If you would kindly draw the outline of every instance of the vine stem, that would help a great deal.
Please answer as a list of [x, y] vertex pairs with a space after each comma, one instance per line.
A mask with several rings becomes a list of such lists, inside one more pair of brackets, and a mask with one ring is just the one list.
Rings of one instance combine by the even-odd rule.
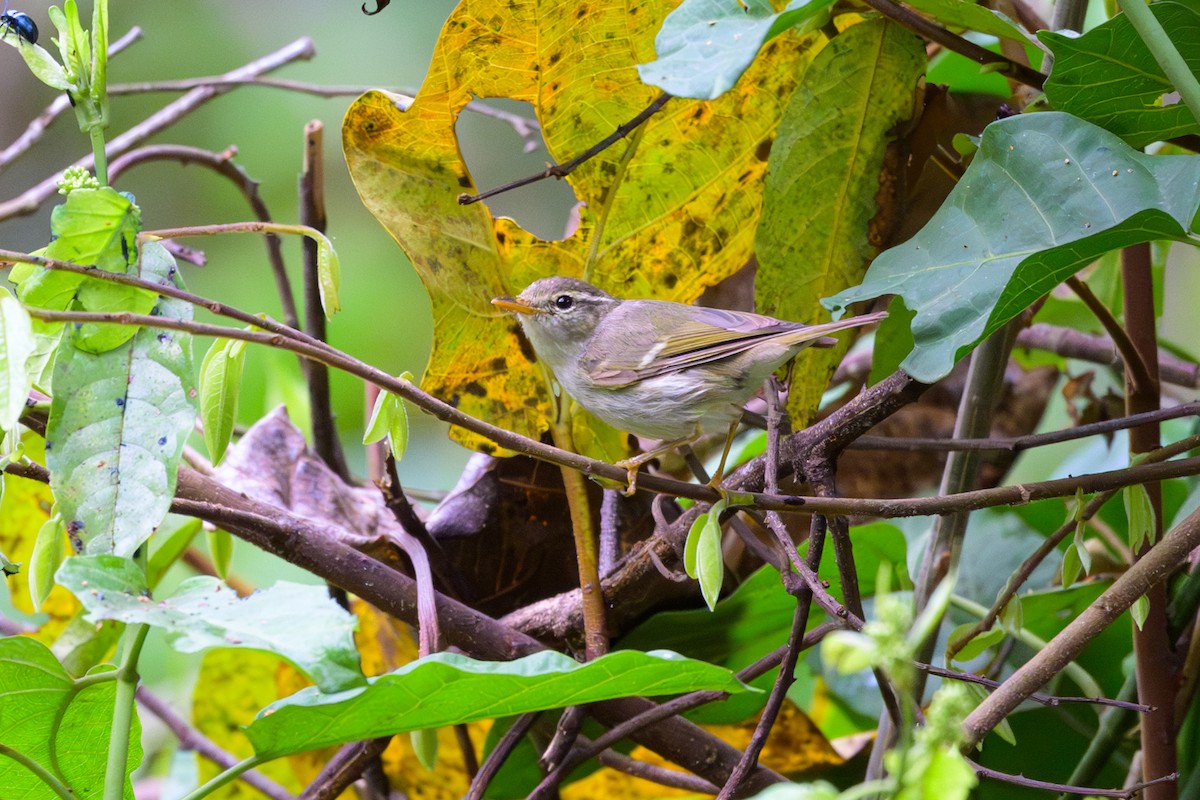
[[138, 624], [130, 627], [124, 634], [125, 644], [117, 674], [116, 687], [105, 779], [104, 800], [123, 800], [124, 796], [131, 730], [136, 699], [136, 692], [139, 678], [137, 666], [141, 651], [150, 629], [149, 624]]

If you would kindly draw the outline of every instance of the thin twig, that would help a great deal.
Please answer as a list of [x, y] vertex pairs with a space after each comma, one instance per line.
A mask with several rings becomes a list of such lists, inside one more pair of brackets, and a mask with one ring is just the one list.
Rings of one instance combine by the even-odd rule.
[[[1036, 692], [1027, 697], [1031, 701], [1049, 707], [1056, 707], [1066, 704], [1084, 704], [1104, 706], [1139, 712], [1149, 712], [1152, 708], [1143, 704], [1101, 697], [1057, 696]], [[916, 668], [929, 674], [947, 679], [976, 684], [994, 689], [1000, 686], [1001, 682], [983, 676], [942, 668], [929, 664], [914, 662]]]
[[1127, 429], [1151, 422], [1157, 422], [1191, 416], [1200, 415], [1200, 402], [1191, 402], [1168, 408], [1078, 426], [1062, 430], [1016, 437], [980, 438], [958, 438], [886, 437], [863, 436], [850, 445], [850, 449], [887, 450], [897, 450], [901, 451], [920, 450], [944, 451], [967, 450], [999, 451], [1016, 453], [1025, 450]]
[[505, 732], [499, 741], [488, 755], [483, 764], [472, 780], [464, 800], [482, 800], [487, 788], [505, 762], [542, 712], [532, 712], [518, 716]]
[[[393, 377], [327, 345], [318, 346], [276, 334], [147, 315], [46, 310], [28, 307], [29, 315], [47, 322], [82, 322], [136, 325], [189, 332], [198, 335], [230, 338], [287, 349], [372, 382], [402, 397], [440, 419], [479, 434], [505, 447], [560, 466], [618, 481], [626, 479], [625, 469], [532, 440], [474, 418], [419, 390], [410, 382]], [[765, 510], [887, 517], [919, 516], [994, 506], [1026, 504], [1036, 500], [1074, 495], [1077, 491], [1089, 493], [1145, 482], [1200, 474], [1200, 457], [1159, 464], [1141, 464], [1123, 469], [1052, 480], [984, 489], [944, 496], [895, 499], [865, 499], [828, 496], [773, 495], [768, 493], [739, 491], [740, 479], [724, 495], [739, 505], [749, 505]], [[639, 478], [639, 488], [712, 503], [723, 495], [707, 487], [649, 475]], [[815, 427], [794, 436], [812, 441]]]
[[[185, 165], [194, 164], [208, 168], [228, 178], [242, 193], [258, 221], [273, 222], [272, 217], [259, 191], [260, 184], [249, 176], [233, 159], [237, 150], [232, 147], [221, 153], [180, 145], [151, 145], [146, 147], [135, 149], [112, 161], [109, 169], [111, 182], [115, 184], [119, 175], [131, 168], [143, 163], [162, 160], [178, 161]], [[279, 236], [268, 232], [264, 237], [268, 258], [275, 280], [283, 312], [284, 322], [291, 328], [299, 328], [299, 320], [284, 260]]]
[[1065, 282], [1092, 313], [1111, 338], [1121, 357], [1128, 373], [1134, 389], [1138, 391], [1150, 391], [1156, 382], [1152, 379], [1147, 365], [1137, 350], [1125, 329], [1108, 308], [1092, 291], [1088, 285], [1075, 276], [1069, 276]]
[[615, 132], [565, 163], [551, 166], [539, 173], [516, 180], [474, 195], [464, 193], [458, 196], [459, 204], [466, 205], [552, 177], [560, 179], [570, 174], [580, 165], [606, 149], [628, 135], [661, 109], [672, 96], [664, 92], [628, 122], [618, 127]]
[[1041, 89], [1046, 78], [1043, 74], [1023, 64], [1017, 63], [1002, 55], [988, 50], [945, 29], [904, 6], [890, 0], [866, 0], [868, 5], [922, 37], [981, 64], [988, 65], [999, 64], [998, 72], [1036, 89]]
[[[137, 703], [161, 721], [175, 736], [182, 750], [191, 750], [225, 770], [237, 764], [240, 760], [221, 748], [178, 714], [163, 700], [142, 686], [136, 690]], [[273, 800], [295, 800], [295, 796], [272, 780], [256, 770], [248, 770], [240, 775], [239, 779]]]
[[[2, 170], [30, 149], [40, 140], [51, 123], [72, 106], [66, 93], [58, 93], [52, 103], [29, 123], [26, 129], [12, 144], [0, 151], [0, 170]], [[142, 38], [143, 32], [140, 27], [134, 26], [124, 35], [110, 44], [108, 53], [110, 60], [125, 49]]]
[[[169, 127], [208, 101], [229, 91], [232, 87], [208, 86], [191, 91], [160, 109], [142, 122], [110, 140], [105, 149], [110, 160], [128, 151], [137, 144]], [[303, 37], [280, 49], [226, 74], [226, 78], [239, 79], [272, 71], [296, 60], [311, 58], [315, 52], [311, 39]], [[58, 170], [18, 196], [0, 204], [0, 220], [34, 213], [45, 201], [55, 195], [64, 170]], [[89, 169], [93, 167], [93, 156], [89, 154], [71, 165]]]
[[1127, 788], [1117, 789], [1104, 789], [1092, 787], [1082, 787], [1039, 780], [1003, 772], [983, 766], [968, 758], [965, 759], [978, 776], [1028, 788], [1040, 789], [1046, 791], [1088, 796], [1120, 798], [1132, 798], [1138, 796], [1147, 788], [1177, 780], [1178, 774], [1174, 773], [1151, 780], [1138, 783]]
[[[335, 427], [328, 368], [323, 364], [309, 363], [306, 373], [314, 451], [343, 481], [349, 482], [350, 474]], [[325, 181], [323, 151], [323, 125], [318, 119], [305, 124], [302, 166], [298, 190], [300, 223], [322, 233], [326, 232], [327, 222], [324, 193]], [[312, 339], [327, 341], [326, 320], [321, 294], [318, 261], [318, 244], [314, 239], [306, 237], [302, 240], [302, 263], [304, 310], [304, 330]]]

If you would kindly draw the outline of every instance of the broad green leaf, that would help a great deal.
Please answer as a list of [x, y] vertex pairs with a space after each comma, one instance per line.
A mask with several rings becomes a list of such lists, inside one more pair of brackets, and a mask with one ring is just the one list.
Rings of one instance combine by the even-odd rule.
[[32, 387], [32, 376], [28, 373], [27, 364], [35, 349], [32, 321], [22, 305], [5, 290], [0, 289], [0, 431], [13, 431], [24, 410], [29, 391]]
[[245, 359], [244, 341], [225, 339], [218, 339], [213, 342], [202, 361], [199, 374], [199, 407], [205, 442], [211, 460], [214, 465], [219, 464], [231, 439], [236, 417]]
[[939, 211], [914, 238], [881, 254], [872, 264], [863, 283], [824, 301], [827, 307], [843, 312], [850, 303], [890, 293], [903, 295], [906, 306], [916, 312], [912, 327], [916, 346], [901, 367], [920, 382], [932, 383], [948, 373], [955, 362], [981, 340], [1090, 261], [1110, 250], [1157, 239], [1186, 240], [1200, 204], [1200, 159], [1189, 156], [1150, 156], [1131, 149], [1115, 135], [1064, 113], [1050, 112], [1015, 116], [992, 124], [985, 130], [978, 154]]
[[[142, 328], [125, 345], [97, 355], [75, 348], [72, 330], [65, 335], [55, 365], [53, 398], [47, 432], [47, 461], [58, 506], [71, 534], [79, 538], [83, 552], [130, 555], [147, 539], [166, 514], [173, 497], [179, 458], [196, 416], [196, 398], [189, 333]], [[143, 278], [179, 285], [173, 258], [159, 243], [147, 243], [143, 251]], [[154, 309], [163, 317], [191, 320], [192, 306], [181, 301], [161, 297]]]
[[[768, 163], [764, 211], [756, 236], [757, 271], [755, 281], [756, 306], [761, 313], [810, 324], [827, 320], [819, 299], [860, 281], [897, 215], [897, 196], [880, 188], [896, 186], [895, 172], [901, 168], [896, 159], [885, 159], [899, 132], [911, 121], [918, 107], [926, 54], [919, 39], [895, 23], [877, 19], [849, 27], [819, 53], [786, 108]], [[798, 358], [788, 396], [788, 410], [795, 428], [809, 424], [832, 375], [853, 341], [853, 336], [841, 336], [838, 347], [809, 350]], [[829, 200], [813, 203], [814, 196]]]
[[21, 37], [10, 36], [4, 38], [5, 43], [11, 44], [19, 51], [33, 75], [39, 80], [52, 88], [62, 91], [68, 91], [73, 87], [61, 65], [44, 49], [39, 45], [35, 44], [31, 45]]
[[788, 27], [828, 19], [830, 0], [793, 0], [777, 14], [769, 0], [748, 0], [746, 7], [723, 0], [684, 0], [665, 20], [655, 39], [656, 60], [637, 67], [643, 81], [675, 96], [707, 100], [715, 99], [733, 87], [767, 40]]
[[259, 756], [271, 758], [334, 744], [533, 711], [577, 705], [626, 696], [657, 696], [697, 690], [716, 690], [734, 693], [747, 690], [728, 670], [665, 652], [616, 651], [583, 665], [556, 652], [542, 652], [510, 662], [481, 662], [458, 654], [436, 653], [384, 675], [368, 679], [369, 686], [326, 696], [314, 688], [301, 691], [264, 709], [246, 731]]
[[66, 539], [61, 517], [55, 514], [44, 523], [38, 531], [29, 565], [30, 596], [32, 608], [40, 610], [52, 591], [55, 583], [55, 573], [66, 557]]
[[[136, 250], [135, 237], [140, 225], [140, 210], [125, 196], [108, 187], [96, 189], [78, 189], [69, 193], [64, 203], [54, 208], [51, 217], [51, 229], [54, 239], [44, 250], [44, 257], [113, 272], [126, 272]], [[57, 310], [66, 309], [74, 298], [77, 290], [88, 279], [82, 275], [37, 267], [14, 275], [13, 280], [25, 274], [29, 276], [19, 282], [17, 296], [28, 305]]]
[[75, 593], [88, 611], [88, 619], [142, 623], [163, 629], [173, 647], [182, 652], [197, 652], [213, 647], [235, 647], [269, 651], [282, 656], [331, 693], [364, 683], [353, 638], [355, 618], [335, 603], [323, 587], [282, 582], [242, 599], [220, 581], [207, 575], [188, 578], [168, 597], [151, 599], [146, 588], [144, 572], [132, 560], [110, 555], [71, 557], [58, 572], [58, 581]]
[[[1142, 147], [1152, 142], [1200, 132], [1200, 127], [1187, 105], [1181, 102], [1165, 103], [1162, 95], [1174, 92], [1175, 88], [1123, 12], [1079, 36], [1050, 31], [1039, 31], [1038, 36], [1054, 55], [1054, 65], [1045, 85], [1046, 96], [1056, 109], [1072, 113], [1120, 136], [1133, 147]], [[1200, 3], [1195, 0], [1166, 0], [1148, 5], [1195, 75], [1200, 76]]]
[[[102, 798], [116, 684], [114, 680], [94, 682], [76, 692], [74, 682], [47, 647], [31, 637], [17, 636], [0, 639], [0, 707], [7, 712], [0, 715], [0, 741], [19, 758], [29, 760], [67, 785], [80, 800], [98, 800]], [[58, 800], [58, 796], [25, 766], [10, 755], [0, 759], [0, 797], [34, 800]], [[127, 776], [141, 763], [140, 725], [134, 712], [124, 794], [125, 800], [135, 798]], [[110, 666], [96, 672], [112, 671]]]
[[[391, 95], [371, 91], [352, 104], [343, 123], [343, 144], [349, 169], [362, 200], [407, 252], [430, 295], [435, 325], [433, 352], [421, 386], [467, 413], [535, 438], [546, 429], [553, 409], [542, 370], [518, 335], [517, 324], [489, 304], [492, 297], [515, 294], [535, 279], [554, 274], [580, 276], [623, 297], [646, 297], [687, 302], [744, 265], [752, 254], [754, 229], [761, 208], [763, 175], [782, 104], [796, 83], [794, 63], [807, 57], [798, 37], [787, 31], [766, 44], [734, 89], [708, 103], [675, 98], [630, 136], [583, 163], [566, 179], [586, 206], [579, 229], [562, 242], [541, 242], [509, 221], [494, 220], [484, 204], [459, 205], [457, 195], [476, 190], [454, 137], [455, 118], [474, 96], [501, 97], [533, 103], [552, 160], [564, 161], [586, 150], [643, 111], [660, 93], [639, 80], [635, 64], [653, 59], [653, 41], [673, 1], [585, 6], [566, 0], [549, 0], [536, 6], [484, 0], [458, 6], [445, 25], [422, 90], [406, 112]], [[455, 439], [490, 452], [496, 447], [456, 429]]]
[[[142, 315], [150, 313], [158, 299], [156, 295], [138, 287], [120, 285], [94, 279], [85, 279], [76, 292], [77, 305], [81, 310], [99, 313], [128, 313]], [[137, 332], [135, 326], [88, 322], [76, 327], [74, 333], [75, 346], [83, 351], [100, 354], [127, 342]], [[146, 257], [152, 259], [159, 250], [148, 249]], [[156, 270], [152, 266], [151, 275]]]

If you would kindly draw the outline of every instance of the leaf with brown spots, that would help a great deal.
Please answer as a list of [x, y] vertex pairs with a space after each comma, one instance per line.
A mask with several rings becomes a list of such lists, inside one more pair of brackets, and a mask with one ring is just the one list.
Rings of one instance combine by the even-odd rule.
[[[433, 352], [422, 387], [473, 415], [534, 438], [548, 428], [550, 398], [541, 369], [534, 365], [513, 321], [490, 306], [491, 297], [516, 293], [536, 278], [554, 274], [581, 276], [620, 296], [692, 301], [706, 288], [736, 271], [751, 257], [770, 140], [796, 79], [793, 63], [816, 44], [785, 33], [769, 43], [735, 88], [711, 103], [674, 99], [633, 134], [580, 166], [567, 180], [587, 207], [578, 230], [564, 242], [542, 242], [506, 220], [494, 219], [483, 205], [458, 206], [457, 195], [476, 189], [456, 146], [455, 119], [473, 96], [509, 98], [533, 103], [551, 155], [561, 162], [583, 151], [644, 110], [659, 92], [639, 81], [636, 65], [654, 59], [653, 40], [673, 2], [502, 2], [463, 0], [444, 26], [423, 88], [406, 112], [385, 92], [369, 92], [351, 105], [343, 125], [343, 144], [351, 174], [363, 201], [406, 251], [431, 296], [435, 325]], [[486, 450], [484, 441], [456, 429], [455, 439]]]

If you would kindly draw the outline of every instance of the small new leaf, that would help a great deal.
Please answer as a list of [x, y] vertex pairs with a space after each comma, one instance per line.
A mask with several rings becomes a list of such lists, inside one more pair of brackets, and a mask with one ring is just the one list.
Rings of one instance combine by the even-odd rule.
[[1133, 604], [1130, 609], [1133, 619], [1139, 630], [1142, 630], [1145, 622], [1148, 616], [1149, 608], [1149, 601], [1147, 595], [1141, 595]]
[[318, 286], [320, 297], [327, 319], [330, 318], [340, 310], [339, 290], [340, 286], [340, 268], [337, 255], [329, 239], [318, 233], [312, 236], [317, 245]]
[[724, 567], [721, 549], [721, 535], [720, 516], [727, 506], [727, 502], [723, 499], [712, 505], [709, 511], [699, 516], [691, 527], [685, 546], [685, 569], [689, 576], [699, 581], [703, 597], [710, 610], [714, 610], [723, 583]]
[[435, 769], [437, 760], [438, 747], [437, 730], [430, 728], [422, 728], [410, 732], [410, 738], [413, 749], [419, 763], [426, 771], [431, 772]]
[[[954, 656], [954, 660], [962, 662], [971, 660], [1004, 639], [1005, 633], [1002, 627], [994, 627], [978, 634], [959, 647], [958, 653]], [[953, 647], [975, 626], [971, 623], [965, 623], [953, 629], [948, 640], [948, 647]]]
[[205, 444], [214, 465], [219, 464], [231, 439], [237, 411], [245, 357], [244, 343], [238, 340], [218, 339], [211, 345], [202, 362], [199, 378], [200, 412], [203, 427]]
[[55, 514], [39, 527], [30, 559], [29, 574], [29, 589], [33, 608], [39, 611], [55, 585], [55, 574], [66, 556], [64, 545], [65, 533], [60, 515]]
[[[377, 397], [363, 437], [363, 445], [373, 444], [387, 437], [390, 450], [395, 460], [400, 462], [406, 451], [409, 433], [407, 410], [403, 399], [391, 392], [381, 391]], [[412, 374], [406, 371], [399, 376], [402, 381], [412, 381]]]
[[1123, 491], [1122, 495], [1128, 522], [1128, 539], [1131, 550], [1137, 554], [1147, 542], [1152, 545], [1155, 540], [1155, 516], [1147, 491], [1143, 485], [1139, 484], [1126, 487]]

